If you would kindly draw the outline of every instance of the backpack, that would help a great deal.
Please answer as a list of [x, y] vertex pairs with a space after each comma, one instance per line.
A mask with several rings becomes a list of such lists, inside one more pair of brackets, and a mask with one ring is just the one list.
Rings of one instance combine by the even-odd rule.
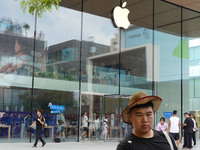
[[42, 128], [45, 128], [46, 121], [44, 117], [42, 115], [42, 117], [44, 121], [44, 125], [43, 123]]

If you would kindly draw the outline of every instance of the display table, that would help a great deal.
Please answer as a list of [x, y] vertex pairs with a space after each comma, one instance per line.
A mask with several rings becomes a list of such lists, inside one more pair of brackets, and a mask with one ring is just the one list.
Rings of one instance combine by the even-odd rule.
[[11, 132], [12, 136], [13, 138], [14, 136], [15, 127], [16, 128], [21, 128], [21, 125], [12, 125], [12, 134]]
[[112, 131], [115, 130], [120, 130], [120, 136], [122, 139], [122, 128], [120, 127], [110, 127], [110, 138], [112, 138]]
[[54, 126], [46, 126], [43, 128], [50, 129], [52, 130], [51, 138], [54, 139]]
[[8, 139], [10, 139], [11, 127], [10, 125], [0, 125], [0, 128], [8, 128]]
[[74, 128], [76, 136], [78, 134], [78, 130], [77, 126], [69, 126], [67, 127], [66, 128], [66, 137], [68, 134], [68, 129], [73, 130]]

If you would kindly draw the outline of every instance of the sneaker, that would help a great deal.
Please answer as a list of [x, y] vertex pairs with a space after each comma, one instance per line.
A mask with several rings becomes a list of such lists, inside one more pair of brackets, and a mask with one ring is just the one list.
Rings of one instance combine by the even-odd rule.
[[37, 146], [35, 145], [33, 145], [32, 148], [37, 148]]
[[84, 140], [84, 136], [81, 135], [80, 138], [80, 142], [84, 142], [85, 138]]
[[46, 143], [45, 141], [42, 145], [43, 148], [46, 144]]

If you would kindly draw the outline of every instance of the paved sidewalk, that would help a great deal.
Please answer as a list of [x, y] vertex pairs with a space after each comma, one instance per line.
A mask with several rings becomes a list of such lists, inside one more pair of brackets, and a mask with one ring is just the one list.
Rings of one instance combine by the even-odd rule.
[[[88, 142], [79, 142], [81, 143], [75, 142], [57, 143], [46, 143], [48, 144], [44, 147], [41, 147], [41, 143], [39, 143], [37, 149], [46, 150], [116, 150], [117, 142], [92, 142], [86, 141]], [[0, 143], [0, 149], [3, 150], [33, 150], [32, 145], [34, 144], [30, 143]]]
[[[117, 142], [112, 142], [94, 141], [88, 141], [84, 142], [72, 142], [54, 143], [46, 143], [48, 144], [44, 147], [41, 147], [41, 143], [38, 144], [38, 148], [36, 149], [47, 150], [116, 150], [116, 148], [118, 144]], [[0, 149], [3, 150], [33, 150], [32, 145], [34, 144], [32, 143], [0, 143]], [[192, 149], [194, 150], [200, 150], [200, 141], [197, 141], [197, 147], [195, 148]], [[180, 144], [180, 149], [182, 149], [182, 144]]]

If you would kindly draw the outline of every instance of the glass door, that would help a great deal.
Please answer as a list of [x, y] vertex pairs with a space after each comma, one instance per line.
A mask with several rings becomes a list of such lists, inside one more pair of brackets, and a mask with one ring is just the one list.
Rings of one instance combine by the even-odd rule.
[[[119, 141], [126, 137], [131, 131], [132, 130], [132, 126], [130, 126], [124, 123], [121, 116], [122, 112], [127, 105], [129, 97], [128, 95], [98, 95], [82, 94], [81, 119], [81, 131], [80, 135], [83, 135], [85, 140], [89, 140], [93, 141], [95, 140], [110, 141]], [[88, 119], [88, 127], [87, 134], [84, 135], [84, 116], [86, 115]]]

